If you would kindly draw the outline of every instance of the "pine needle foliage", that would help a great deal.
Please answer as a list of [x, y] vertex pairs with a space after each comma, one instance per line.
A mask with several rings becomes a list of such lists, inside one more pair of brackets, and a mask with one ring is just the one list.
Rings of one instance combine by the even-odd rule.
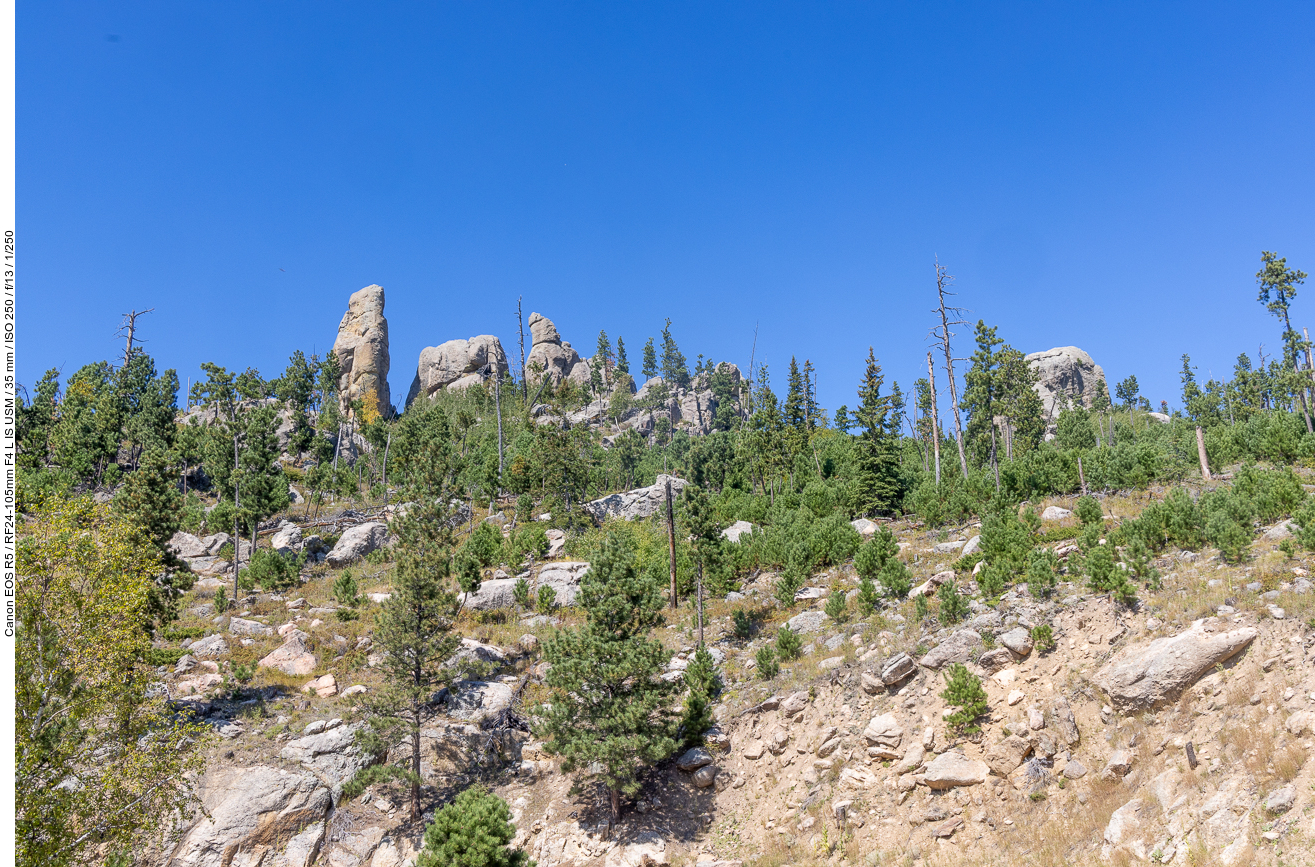
[[671, 655], [649, 632], [662, 622], [662, 588], [638, 567], [635, 551], [626, 535], [612, 532], [603, 541], [600, 553], [582, 580], [577, 603], [587, 616], [584, 626], [564, 630], [544, 643], [544, 657], [551, 667], [545, 679], [550, 699], [533, 711], [541, 721], [536, 728], [548, 753], [562, 758], [564, 772], [576, 774], [575, 791], [592, 781], [600, 784], [609, 792], [613, 821], [619, 819], [621, 798], [638, 794], [644, 770], [671, 755], [676, 750], [676, 723], [668, 707], [675, 687], [660, 678]]
[[436, 812], [424, 835], [423, 846], [416, 863], [417, 867], [534, 867], [534, 863], [523, 850], [512, 850], [509, 845], [515, 834], [508, 805], [499, 797], [479, 787], [471, 787], [460, 793], [454, 800]]

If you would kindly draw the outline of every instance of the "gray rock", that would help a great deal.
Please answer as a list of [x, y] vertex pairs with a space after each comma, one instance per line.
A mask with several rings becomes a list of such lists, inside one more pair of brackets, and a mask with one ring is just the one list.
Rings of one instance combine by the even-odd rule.
[[503, 375], [508, 369], [508, 363], [499, 339], [491, 335], [480, 335], [465, 339], [453, 339], [434, 347], [423, 348], [419, 356], [416, 375], [410, 387], [406, 402], [408, 406], [418, 397], [431, 397], [441, 390], [457, 390], [484, 383], [489, 377]]
[[700, 747], [696, 747], [687, 751], [677, 759], [676, 765], [679, 770], [686, 771], [692, 771], [710, 764], [715, 760], [707, 750]]
[[377, 410], [386, 416], [391, 414], [392, 403], [388, 383], [390, 359], [389, 350], [388, 325], [384, 313], [385, 300], [383, 287], [371, 285], [351, 294], [348, 309], [340, 323], [333, 349], [340, 366], [339, 394], [342, 412], [349, 412], [350, 401], [371, 397], [377, 401]]
[[885, 746], [893, 749], [900, 746], [903, 737], [904, 731], [902, 726], [893, 714], [887, 713], [873, 717], [862, 734], [870, 746]]
[[[204, 810], [183, 833], [168, 860], [169, 867], [230, 867], [235, 852], [249, 852], [269, 846], [277, 851], [284, 848], [284, 841], [292, 840], [308, 829], [323, 836], [324, 824], [332, 803], [330, 790], [312, 774], [263, 765], [241, 766], [214, 764], [209, 767], [196, 790]], [[287, 843], [285, 852], [292, 856], [295, 846]], [[298, 867], [304, 867], [309, 859], [298, 862]]]
[[981, 637], [977, 632], [965, 629], [956, 631], [925, 655], [918, 663], [923, 666], [935, 670], [952, 663], [966, 663], [980, 650], [983, 644]]
[[1072, 516], [1072, 511], [1068, 509], [1052, 505], [1043, 510], [1040, 517], [1045, 521], [1057, 521], [1066, 519]]
[[1219, 663], [1226, 661], [1250, 644], [1258, 634], [1255, 628], [1248, 627], [1218, 632], [1213, 624], [1199, 619], [1181, 634], [1125, 648], [1096, 672], [1092, 681], [1108, 694], [1115, 707], [1126, 712], [1157, 708], [1175, 700], [1203, 674]]
[[1089, 771], [1081, 762], [1076, 759], [1070, 759], [1064, 766], [1062, 772], [1065, 777], [1069, 779], [1078, 779], [1086, 775]]
[[692, 783], [699, 788], [706, 788], [714, 785], [716, 781], [717, 771], [715, 767], [709, 765], [702, 767], [695, 771], [691, 778]]
[[286, 555], [294, 555], [300, 551], [303, 545], [302, 531], [300, 527], [289, 522], [285, 522], [270, 540], [271, 548], [278, 553]]
[[195, 641], [189, 648], [189, 654], [198, 657], [215, 657], [225, 655], [230, 651], [223, 635], [216, 634]]
[[941, 554], [956, 554], [966, 544], [961, 541], [949, 541], [938, 543], [934, 545], [932, 550], [936, 553]]
[[192, 534], [181, 532], [176, 532], [165, 546], [180, 558], [189, 559], [205, 557], [211, 554], [200, 538]]
[[1038, 376], [1034, 388], [1043, 403], [1045, 416], [1055, 420], [1070, 398], [1089, 408], [1096, 395], [1097, 383], [1105, 381], [1105, 374], [1088, 353], [1076, 347], [1069, 346], [1055, 348], [1026, 355], [1026, 360]]
[[981, 535], [975, 535], [969, 539], [960, 552], [961, 556], [968, 556], [981, 550]]
[[906, 653], [901, 652], [884, 663], [881, 670], [880, 679], [883, 684], [888, 687], [896, 685], [905, 680], [916, 672], [917, 667], [912, 658]]
[[722, 537], [733, 543], [738, 543], [743, 536], [752, 533], [758, 526], [746, 521], [737, 521], [721, 532]]
[[273, 635], [273, 630], [268, 626], [262, 623], [237, 617], [231, 617], [229, 623], [229, 631], [232, 635], [254, 637], [265, 637]]
[[1016, 627], [999, 636], [1000, 643], [1019, 658], [1025, 657], [1030, 654], [1034, 645], [1029, 630], [1022, 627]]
[[936, 790], [979, 784], [985, 782], [990, 774], [990, 768], [986, 762], [969, 759], [956, 750], [950, 750], [936, 757], [927, 767], [924, 774], [925, 781], [929, 788]]
[[553, 322], [536, 312], [532, 312], [528, 321], [533, 341], [532, 348], [526, 359], [526, 364], [532, 369], [537, 367], [547, 376], [555, 387], [567, 378], [578, 385], [587, 385], [590, 380], [590, 366], [569, 344], [562, 340]]
[[339, 568], [353, 563], [382, 546], [387, 536], [387, 525], [381, 522], [368, 522], [348, 528], [342, 535], [327, 557], [327, 562], [330, 567]]
[[665, 487], [668, 480], [671, 485], [673, 499], [678, 497], [688, 483], [686, 480], [665, 474], [659, 474], [654, 485], [618, 493], [584, 504], [584, 508], [598, 520], [612, 519], [633, 520], [647, 518], [665, 508]]
[[1289, 783], [1269, 794], [1264, 803], [1265, 809], [1272, 814], [1284, 813], [1290, 810], [1296, 802], [1297, 791], [1294, 785]]
[[314, 774], [323, 782], [332, 788], [345, 784], [361, 769], [373, 763], [372, 757], [364, 753], [356, 743], [356, 733], [364, 724], [340, 725], [341, 720], [327, 722], [321, 730], [291, 741], [280, 751], [280, 758], [297, 763]]
[[1069, 747], [1077, 745], [1080, 740], [1080, 733], [1070, 706], [1067, 700], [1063, 696], [1057, 696], [1051, 702], [1044, 717], [1046, 725], [1062, 743]]
[[1014, 654], [1008, 649], [1002, 647], [987, 651], [979, 657], [978, 662], [985, 670], [992, 672], [998, 671], [1014, 663]]
[[510, 686], [499, 682], [459, 681], [448, 692], [445, 699], [448, 715], [456, 719], [478, 723], [491, 716], [495, 716], [510, 707], [513, 695]]
[[319, 662], [306, 644], [307, 635], [299, 631], [293, 631], [286, 638], [283, 644], [257, 662], [258, 666], [273, 668], [291, 676], [304, 676], [312, 673]]
[[1132, 751], [1127, 749], [1119, 749], [1112, 754], [1101, 774], [1102, 778], [1109, 780], [1125, 777], [1131, 770], [1134, 758]]
[[807, 634], [820, 630], [830, 619], [823, 611], [804, 611], [788, 620], [787, 623], [792, 631], [801, 634]]

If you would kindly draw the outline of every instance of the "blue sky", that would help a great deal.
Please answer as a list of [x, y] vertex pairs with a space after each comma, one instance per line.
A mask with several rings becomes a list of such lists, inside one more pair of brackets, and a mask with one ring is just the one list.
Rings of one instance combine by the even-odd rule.
[[[1279, 329], [1255, 300], [1254, 275], [1263, 248], [1315, 273], [1314, 4], [460, 3], [25, 3], [18, 10], [19, 381], [30, 386], [49, 366], [65, 371], [121, 351], [113, 333], [124, 310], [156, 308], [142, 323], [148, 350], [186, 382], [205, 360], [275, 375], [294, 349], [326, 351], [351, 292], [373, 282], [386, 287], [395, 401], [405, 396], [421, 348], [454, 338], [494, 332], [514, 352], [516, 299], [555, 320], [564, 337], [589, 352], [601, 327], [637, 352], [668, 316], [683, 351], [746, 364], [754, 340], [780, 386], [791, 354], [815, 361], [823, 406], [851, 405], [868, 345], [906, 390], [924, 371], [936, 255], [958, 277], [959, 300], [1024, 352], [1069, 344], [1085, 347], [1115, 380], [1135, 372], [1148, 398], [1177, 404], [1179, 355], [1190, 352], [1202, 375], [1227, 373], [1239, 351], [1277, 350]], [[1315, 328], [1315, 282], [1295, 302], [1294, 323]]]

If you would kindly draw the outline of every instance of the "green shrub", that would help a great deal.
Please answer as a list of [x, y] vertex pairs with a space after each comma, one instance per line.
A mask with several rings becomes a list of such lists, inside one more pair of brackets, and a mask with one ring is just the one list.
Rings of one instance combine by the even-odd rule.
[[765, 645], [758, 650], [755, 655], [756, 671], [765, 680], [770, 680], [779, 674], [780, 667], [776, 657], [776, 653], [770, 645]]
[[246, 664], [238, 663], [234, 663], [232, 667], [232, 676], [235, 681], [242, 684], [249, 683], [252, 679], [256, 671], [256, 663], [250, 663]]
[[216, 589], [213, 599], [213, 605], [216, 613], [221, 614], [228, 609], [229, 604], [227, 598], [226, 589], [223, 585]]
[[937, 595], [940, 603], [938, 615], [944, 625], [952, 625], [966, 618], [970, 611], [966, 598], [959, 593], [955, 582], [951, 580], [942, 584], [938, 590]]
[[1102, 524], [1103, 520], [1103, 510], [1100, 504], [1095, 498], [1088, 495], [1079, 499], [1074, 510], [1076, 516], [1083, 525]]
[[556, 591], [554, 587], [550, 585], [541, 585], [538, 590], [537, 606], [539, 611], [543, 613], [548, 613], [552, 611], [556, 603]]
[[896, 557], [892, 557], [887, 560], [878, 573], [878, 579], [887, 595], [897, 599], [902, 599], [906, 597], [912, 586], [911, 578], [908, 570], [904, 563]]
[[144, 662], [149, 666], [174, 666], [188, 651], [182, 648], [146, 648], [144, 655]]
[[858, 594], [856, 600], [861, 616], [868, 617], [872, 615], [877, 607], [879, 599], [875, 586], [869, 578], [865, 576], [860, 578]]
[[513, 532], [508, 560], [513, 565], [518, 564], [528, 557], [538, 560], [546, 556], [549, 548], [549, 542], [546, 535], [547, 527], [539, 523], [527, 523], [519, 527]]
[[918, 621], [921, 622], [928, 616], [929, 610], [928, 600], [925, 594], [920, 594], [914, 598], [915, 614]]
[[1029, 557], [1026, 575], [1026, 580], [1030, 595], [1038, 599], [1044, 599], [1049, 597], [1054, 591], [1056, 584], [1056, 571], [1058, 567], [1058, 558], [1053, 550], [1038, 548], [1032, 551]]
[[774, 596], [779, 605], [784, 608], [792, 608], [795, 603], [795, 596], [805, 585], [805, 577], [802, 570], [793, 565], [787, 565], [777, 582], [774, 591]]
[[509, 847], [517, 831], [511, 823], [511, 811], [502, 799], [478, 787], [471, 787], [460, 793], [454, 801], [435, 812], [433, 820], [425, 830], [423, 845], [415, 867], [531, 867], [532, 863], [525, 851]]
[[1001, 595], [1006, 587], [1010, 574], [1006, 567], [992, 563], [988, 563], [974, 576], [981, 596], [986, 599], [992, 599]]
[[1033, 627], [1030, 631], [1030, 636], [1035, 649], [1040, 653], [1045, 653], [1055, 648], [1056, 643], [1053, 637], [1052, 627], [1045, 624], [1041, 624]]
[[883, 524], [871, 538], [858, 549], [854, 559], [855, 568], [859, 575], [870, 580], [877, 580], [878, 575], [887, 562], [898, 555], [898, 546], [896, 537], [890, 529]]
[[732, 618], [733, 630], [736, 637], [740, 639], [748, 639], [753, 633], [755, 626], [755, 619], [751, 613], [745, 609], [735, 609], [732, 613]]
[[304, 558], [286, 556], [268, 548], [257, 549], [251, 557], [249, 564], [241, 573], [240, 582], [246, 586], [259, 587], [268, 591], [279, 592], [295, 587], [300, 581], [300, 566]]
[[1296, 548], [1292, 538], [1286, 538], [1281, 541], [1278, 546], [1278, 550], [1288, 559], [1293, 559], [1296, 555]]
[[802, 638], [787, 625], [782, 625], [778, 631], [776, 639], [776, 651], [782, 659], [797, 659], [802, 651]]
[[945, 718], [946, 724], [953, 730], [960, 734], [974, 733], [980, 731], [977, 721], [989, 712], [987, 696], [979, 678], [971, 673], [964, 664], [954, 663], [945, 672], [946, 688], [940, 695], [948, 704], [959, 709]]
[[484, 568], [489, 568], [499, 562], [503, 551], [503, 539], [499, 526], [491, 522], [481, 522], [465, 541], [463, 548]]
[[837, 591], [830, 594], [824, 606], [824, 611], [835, 623], [843, 623], [847, 618], [847, 601], [845, 593]]
[[702, 745], [705, 733], [714, 725], [712, 710], [713, 701], [721, 689], [721, 681], [710, 652], [701, 646], [687, 665], [683, 677], [688, 693], [685, 700], [680, 729], [681, 736], [687, 748]]
[[344, 569], [335, 582], [332, 588], [333, 598], [340, 604], [354, 608], [360, 604], [362, 600], [358, 592], [358, 586], [351, 569]]
[[180, 626], [166, 626], [163, 630], [163, 636], [166, 640], [175, 641], [180, 641], [199, 638], [203, 636], [205, 631], [204, 627], [181, 627]]
[[530, 609], [530, 597], [531, 593], [529, 583], [523, 578], [518, 578], [513, 587], [513, 597], [516, 604], [525, 609]]

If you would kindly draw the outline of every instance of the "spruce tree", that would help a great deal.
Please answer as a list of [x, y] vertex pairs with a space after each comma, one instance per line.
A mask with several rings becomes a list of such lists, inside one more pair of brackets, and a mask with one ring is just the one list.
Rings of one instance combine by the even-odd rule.
[[293, 429], [289, 437], [289, 448], [295, 455], [308, 450], [314, 438], [314, 429], [310, 420], [310, 413], [315, 401], [317, 366], [309, 361], [301, 350], [295, 350], [284, 373], [275, 383], [275, 391], [284, 406], [291, 414]]
[[[454, 537], [449, 504], [452, 497], [450, 478], [451, 444], [443, 429], [425, 443], [410, 473], [408, 491], [410, 506], [393, 521], [391, 529], [397, 539], [391, 596], [383, 605], [374, 634], [375, 645], [385, 654], [380, 666], [386, 685], [366, 702], [373, 728], [390, 741], [403, 731], [411, 744], [409, 768], [394, 768], [394, 773], [410, 783], [410, 817], [413, 822], [420, 816], [420, 730], [431, 696], [452, 679], [444, 664], [460, 643], [452, 628], [458, 609], [453, 572]], [[435, 417], [442, 427], [443, 416]]]
[[795, 358], [792, 356], [789, 369], [787, 395], [783, 406], [784, 422], [787, 426], [795, 431], [802, 432], [807, 428], [806, 399], [806, 390], [803, 377]]
[[980, 464], [988, 464], [994, 470], [997, 492], [1000, 487], [997, 454], [998, 445], [995, 424], [999, 374], [996, 348], [1004, 342], [996, 336], [996, 328], [988, 326], [980, 319], [975, 328], [976, 350], [971, 358], [971, 365], [965, 376], [965, 388], [960, 404], [969, 419], [965, 433], [966, 446]]
[[847, 434], [850, 428], [851, 424], [847, 405], [843, 404], [836, 410], [833, 425], [836, 430], [843, 434]]
[[603, 385], [606, 386], [610, 384], [611, 379], [609, 372], [612, 366], [612, 350], [610, 341], [604, 329], [600, 331], [596, 345], [596, 351], [591, 365], [591, 370], [596, 367], [600, 369], [600, 373]]
[[668, 706], [674, 687], [660, 679], [671, 653], [648, 633], [662, 621], [663, 600], [660, 585], [637, 567], [636, 555], [626, 536], [613, 532], [605, 538], [599, 554], [583, 578], [577, 602], [587, 615], [584, 626], [564, 630], [544, 643], [544, 657], [551, 667], [545, 678], [549, 693], [548, 702], [533, 711], [541, 721], [536, 729], [548, 753], [563, 758], [563, 771], [576, 774], [576, 791], [589, 781], [599, 782], [609, 794], [613, 823], [619, 820], [622, 796], [633, 796], [639, 792], [644, 769], [670, 756], [676, 750], [675, 724]]
[[148, 613], [156, 625], [175, 619], [178, 598], [193, 585], [193, 576], [184, 562], [169, 550], [168, 542], [180, 528], [183, 501], [177, 487], [172, 467], [167, 454], [156, 448], [145, 453], [140, 459], [137, 470], [128, 475], [124, 488], [115, 501], [115, 508], [139, 534], [139, 539], [145, 542], [165, 568], [155, 576], [149, 600]]
[[628, 361], [624, 343], [622, 338], [618, 337], [617, 339], [615, 369], [617, 372], [628, 374], [629, 370]]
[[679, 350], [675, 341], [671, 334], [671, 320], [667, 318], [662, 333], [663, 348], [661, 362], [661, 369], [664, 380], [675, 387], [683, 388], [688, 387], [690, 380], [690, 375], [685, 357]]
[[900, 503], [903, 494], [899, 472], [899, 462], [896, 446], [897, 432], [893, 434], [890, 425], [890, 399], [881, 395], [884, 376], [870, 347], [864, 378], [859, 390], [860, 405], [855, 414], [855, 420], [862, 432], [856, 444], [856, 459], [857, 469], [854, 487], [856, 512], [864, 515], [891, 514]]
[[646, 381], [658, 375], [658, 368], [657, 357], [653, 339], [649, 337], [643, 348], [641, 372]]

